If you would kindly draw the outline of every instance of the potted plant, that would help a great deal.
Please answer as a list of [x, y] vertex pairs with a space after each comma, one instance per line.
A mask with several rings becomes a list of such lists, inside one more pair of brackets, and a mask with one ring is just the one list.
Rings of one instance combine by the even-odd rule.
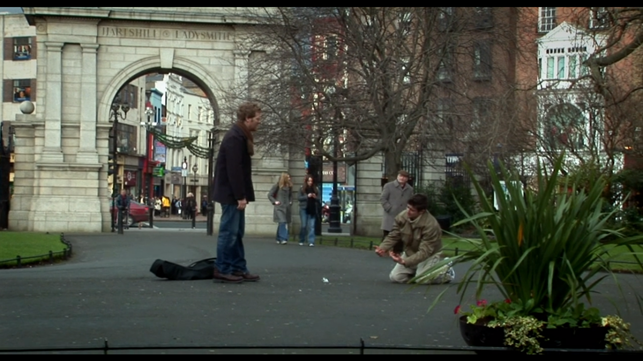
[[[643, 235], [626, 237], [620, 230], [610, 229], [608, 220], [616, 211], [604, 213], [602, 193], [606, 184], [603, 179], [598, 179], [588, 188], [579, 188], [560, 177], [564, 154], [554, 161], [551, 174], [539, 163], [535, 189], [527, 188], [501, 164], [499, 175], [489, 162], [493, 189], [498, 195], [499, 210], [495, 209], [477, 180], [467, 168], [480, 201], [480, 213], [470, 214], [463, 209], [466, 217], [454, 225], [469, 224], [474, 227], [480, 239], [467, 239], [451, 234], [471, 244], [473, 249], [439, 263], [416, 278], [430, 277], [448, 262], [471, 264], [457, 286], [461, 305], [469, 287], [474, 286], [477, 303], [468, 309], [457, 306], [455, 312], [459, 316], [462, 335], [470, 346], [484, 346], [513, 347], [522, 352], [533, 354], [542, 352], [544, 348], [620, 348], [631, 342], [630, 326], [617, 316], [603, 316], [597, 308], [591, 307], [593, 290], [610, 272], [607, 263], [610, 257], [606, 245], [624, 246], [636, 256], [632, 246], [642, 242]], [[488, 302], [481, 297], [486, 285], [495, 286], [502, 296], [497, 300]], [[430, 309], [435, 306], [448, 287], [436, 299]], [[636, 257], [640, 267], [642, 261]]]

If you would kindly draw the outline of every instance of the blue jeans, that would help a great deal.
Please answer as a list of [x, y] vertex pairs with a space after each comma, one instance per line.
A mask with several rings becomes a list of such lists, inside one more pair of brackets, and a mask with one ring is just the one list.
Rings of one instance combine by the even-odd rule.
[[309, 244], [314, 244], [315, 240], [315, 222], [316, 218], [315, 215], [311, 215], [307, 214], [305, 209], [300, 209], [301, 228], [300, 229], [299, 242], [304, 244], [307, 237]]
[[289, 236], [286, 222], [279, 222], [277, 230], [276, 239], [279, 241], [287, 241]]
[[222, 208], [217, 246], [217, 257], [215, 264], [220, 274], [230, 274], [234, 272], [238, 272], [247, 273], [248, 271], [246, 264], [244, 248], [242, 240], [245, 230], [245, 210], [238, 210], [236, 204], [221, 204]]

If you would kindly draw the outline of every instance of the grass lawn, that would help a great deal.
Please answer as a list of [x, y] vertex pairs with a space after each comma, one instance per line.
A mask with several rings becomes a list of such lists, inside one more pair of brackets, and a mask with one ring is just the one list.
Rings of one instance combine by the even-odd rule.
[[[0, 268], [17, 266], [16, 257], [21, 256], [21, 264], [31, 264], [49, 260], [49, 252], [53, 252], [55, 258], [62, 258], [62, 252], [68, 247], [60, 239], [60, 234], [48, 234], [33, 232], [20, 232], [2, 231], [0, 235]], [[317, 245], [332, 246], [371, 250], [381, 242], [381, 238], [356, 236], [349, 237], [343, 236], [317, 236], [316, 241]], [[610, 261], [609, 266], [612, 271], [620, 272], [643, 273], [634, 256], [626, 254], [629, 250], [625, 247], [612, 247], [609, 252]], [[443, 253], [449, 257], [472, 248], [472, 245], [465, 241], [446, 236], [443, 239]], [[643, 262], [643, 245], [634, 247], [635, 252], [640, 252], [639, 257]]]
[[59, 253], [69, 247], [60, 241], [60, 233], [48, 234], [37, 232], [22, 232], [2, 231], [0, 234], [0, 267], [12, 267], [17, 265], [17, 257], [20, 256], [22, 264], [38, 263], [49, 259], [49, 251], [53, 252], [55, 258], [59, 258], [63, 256]]
[[[371, 250], [381, 243], [381, 238], [355, 236], [351, 237], [341, 236], [317, 236], [316, 242], [323, 245], [332, 245], [342, 247], [348, 247], [360, 249]], [[609, 267], [613, 272], [638, 273], [643, 273], [643, 270], [636, 261], [634, 255], [628, 254], [629, 250], [625, 247], [615, 247], [611, 246], [609, 253], [610, 260]], [[473, 247], [470, 243], [453, 237], [443, 236], [443, 254], [448, 257], [452, 257], [458, 253], [472, 249]], [[643, 263], [643, 246], [639, 245], [634, 248], [635, 253], [642, 252], [638, 256]]]

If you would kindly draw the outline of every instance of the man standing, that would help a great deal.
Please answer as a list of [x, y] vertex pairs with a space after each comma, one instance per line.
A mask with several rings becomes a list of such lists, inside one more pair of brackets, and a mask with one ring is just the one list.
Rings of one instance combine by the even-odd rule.
[[383, 230], [383, 240], [387, 235], [392, 230], [394, 222], [394, 218], [401, 212], [405, 210], [409, 199], [413, 196], [413, 188], [408, 183], [409, 177], [409, 173], [403, 170], [400, 170], [397, 175], [397, 179], [384, 185], [380, 199], [383, 209], [383, 217], [381, 225], [381, 229]]
[[[422, 194], [415, 194], [408, 200], [407, 209], [395, 217], [393, 228], [380, 245], [375, 248], [375, 252], [381, 257], [388, 255], [397, 263], [390, 273], [389, 277], [391, 281], [399, 283], [408, 283], [414, 276], [422, 274], [442, 260], [441, 254], [442, 246], [442, 230], [436, 219], [427, 211], [428, 203], [427, 197]], [[455, 278], [455, 273], [448, 263], [426, 277], [416, 281], [418, 283], [444, 283], [449, 282]], [[403, 252], [395, 252], [396, 245], [400, 245]]]
[[251, 157], [254, 153], [253, 134], [257, 129], [261, 121], [261, 110], [256, 103], [245, 103], [240, 105], [237, 111], [237, 121], [225, 135], [221, 143], [214, 170], [215, 177], [213, 183], [213, 200], [221, 204], [222, 209], [217, 246], [217, 258], [215, 262], [214, 280], [221, 282], [239, 283], [245, 281], [257, 281], [261, 277], [249, 273], [246, 264], [244, 248], [242, 241], [245, 229], [245, 210], [248, 203], [255, 200], [254, 190], [251, 175]]
[[120, 219], [124, 228], [128, 228], [128, 222], [127, 224], [128, 215], [130, 207], [130, 197], [125, 189], [122, 189], [119, 196], [116, 198], [115, 205], [118, 212], [117, 216], [118, 214], [117, 223]]

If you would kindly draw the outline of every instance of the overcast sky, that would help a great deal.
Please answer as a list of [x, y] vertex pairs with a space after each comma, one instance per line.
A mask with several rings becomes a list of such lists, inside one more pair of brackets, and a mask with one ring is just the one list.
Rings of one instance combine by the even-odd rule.
[[22, 13], [22, 8], [20, 7], [0, 7], [0, 13], [6, 12], [13, 13]]

